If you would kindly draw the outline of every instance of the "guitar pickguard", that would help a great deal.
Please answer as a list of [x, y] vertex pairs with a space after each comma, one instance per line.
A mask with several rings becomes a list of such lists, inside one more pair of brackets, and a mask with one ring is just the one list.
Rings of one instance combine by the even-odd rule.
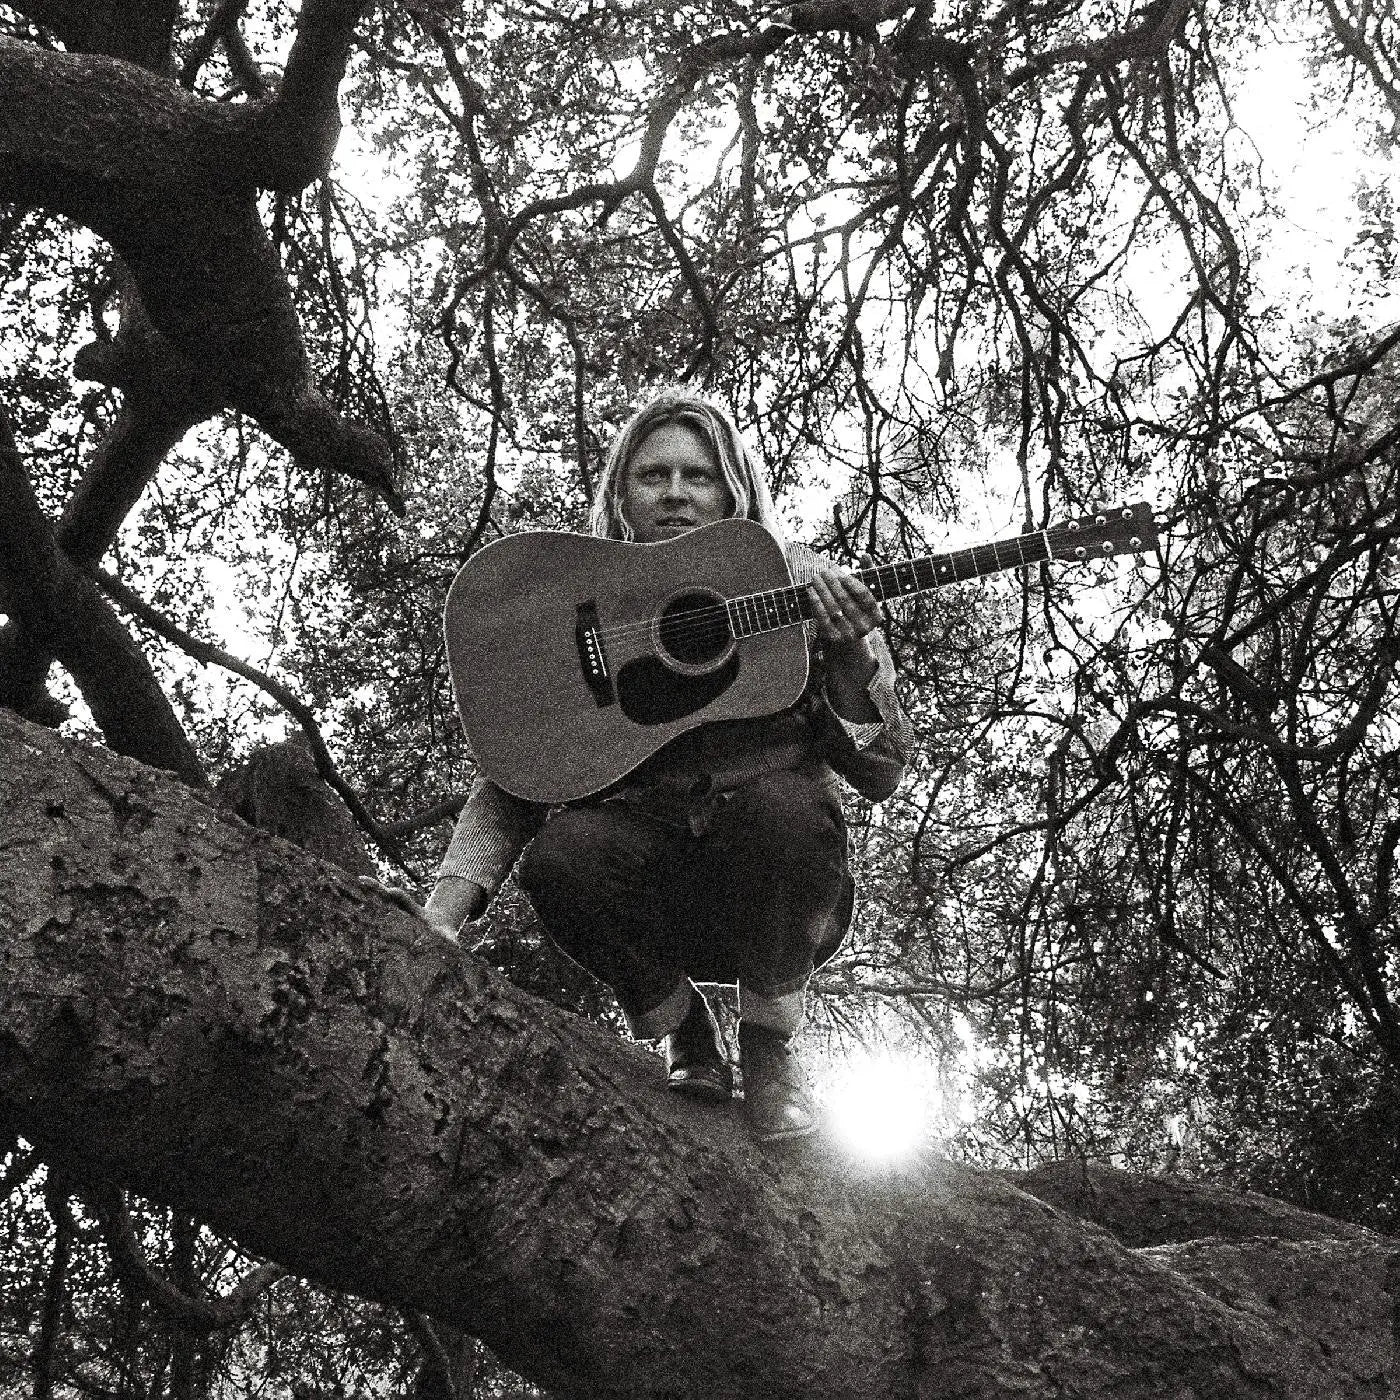
[[655, 657], [641, 657], [625, 663], [616, 674], [616, 691], [620, 708], [629, 720], [639, 725], [650, 726], [674, 722], [699, 711], [721, 696], [734, 682], [739, 673], [740, 659], [737, 650], [724, 664], [701, 675], [680, 675]]

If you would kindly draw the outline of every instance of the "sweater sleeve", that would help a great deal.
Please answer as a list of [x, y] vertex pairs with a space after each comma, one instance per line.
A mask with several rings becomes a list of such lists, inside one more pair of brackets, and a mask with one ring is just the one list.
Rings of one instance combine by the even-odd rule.
[[825, 708], [828, 718], [822, 737], [823, 758], [859, 793], [873, 802], [884, 801], [897, 789], [912, 749], [912, 730], [895, 693], [893, 660], [883, 634], [878, 629], [867, 636], [878, 664], [866, 690], [881, 719], [863, 724], [843, 719], [827, 701]]
[[545, 815], [545, 808], [510, 795], [484, 777], [478, 777], [458, 817], [452, 838], [438, 873], [438, 879], [455, 878], [470, 880], [486, 891], [488, 899], [494, 897], [527, 844], [539, 830]]
[[[827, 701], [823, 683], [822, 696], [825, 723], [820, 744], [822, 757], [863, 796], [874, 802], [886, 800], [897, 788], [913, 747], [912, 730], [896, 696], [894, 662], [883, 634], [878, 628], [867, 636], [878, 666], [866, 689], [880, 720], [863, 723], [844, 720]], [[800, 586], [809, 583], [821, 557], [803, 545], [789, 545], [787, 554], [794, 583]], [[808, 644], [820, 651], [814, 628], [807, 623]]]

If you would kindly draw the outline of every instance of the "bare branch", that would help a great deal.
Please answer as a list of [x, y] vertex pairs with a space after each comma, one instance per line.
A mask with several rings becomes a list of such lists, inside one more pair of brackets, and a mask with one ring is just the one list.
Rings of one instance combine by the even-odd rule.
[[44, 658], [39, 680], [47, 669], [47, 656], [56, 657], [73, 677], [108, 742], [117, 751], [178, 773], [189, 784], [204, 786], [203, 767], [139, 648], [91, 583], [78, 572], [58, 547], [54, 532], [36, 500], [4, 411], [0, 406], [0, 603], [11, 619], [0, 632], [0, 656], [11, 668], [8, 674], [0, 673], [0, 704], [32, 682], [32, 672], [21, 658], [38, 654]]
[[104, 591], [146, 626], [201, 663], [220, 666], [250, 681], [279, 703], [297, 722], [305, 736], [319, 775], [339, 796], [364, 831], [396, 865], [403, 866], [403, 855], [394, 833], [377, 821], [370, 813], [359, 796], [339, 772], [322, 737], [313, 710], [283, 683], [209, 642], [194, 637], [141, 599], [136, 593], [111, 574], [93, 566], [88, 574]]
[[[249, 0], [219, 0], [204, 29], [191, 46], [181, 68], [180, 83], [187, 90], [193, 89], [201, 70], [221, 40], [225, 41], [236, 32], [238, 23], [247, 8]], [[262, 96], [258, 91], [253, 96]]]
[[84, 1188], [83, 1196], [95, 1212], [116, 1273], [135, 1294], [151, 1302], [173, 1325], [191, 1332], [208, 1332], [243, 1325], [270, 1287], [286, 1275], [287, 1271], [276, 1264], [261, 1264], [243, 1276], [229, 1294], [213, 1298], [193, 1296], [179, 1288], [149, 1263], [136, 1234], [121, 1191], [114, 1187]]

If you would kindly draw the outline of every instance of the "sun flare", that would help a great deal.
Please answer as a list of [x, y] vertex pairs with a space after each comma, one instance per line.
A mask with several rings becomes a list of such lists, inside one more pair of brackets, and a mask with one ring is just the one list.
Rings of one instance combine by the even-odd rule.
[[836, 1136], [854, 1153], [872, 1160], [892, 1160], [911, 1155], [929, 1141], [939, 1099], [934, 1067], [929, 1061], [904, 1054], [859, 1054], [835, 1066], [826, 1080], [825, 1097], [828, 1119]]

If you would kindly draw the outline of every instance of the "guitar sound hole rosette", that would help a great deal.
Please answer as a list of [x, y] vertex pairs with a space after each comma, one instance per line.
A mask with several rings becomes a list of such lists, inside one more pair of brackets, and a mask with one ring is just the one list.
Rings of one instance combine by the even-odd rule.
[[716, 670], [727, 662], [737, 648], [737, 642], [730, 629], [726, 600], [723, 595], [708, 588], [690, 586], [669, 597], [652, 623], [651, 637], [654, 650], [667, 667], [682, 675], [701, 676]]

